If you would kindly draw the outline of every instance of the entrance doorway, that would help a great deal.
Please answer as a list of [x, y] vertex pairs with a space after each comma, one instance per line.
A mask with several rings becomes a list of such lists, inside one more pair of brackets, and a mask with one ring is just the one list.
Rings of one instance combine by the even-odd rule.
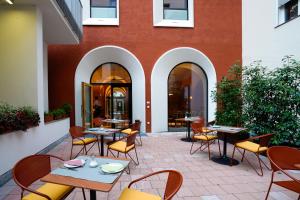
[[116, 63], [106, 63], [97, 67], [92, 74], [90, 81], [90, 84], [82, 84], [86, 87], [82, 88], [83, 94], [83, 119], [83, 123], [85, 127], [89, 127], [94, 126], [92, 122], [94, 118], [107, 119], [116, 119], [129, 120], [130, 124], [132, 120], [132, 87], [131, 78], [127, 70], [122, 66]]
[[208, 96], [207, 81], [207, 77], [201, 67], [193, 63], [181, 63], [173, 68], [169, 75], [168, 82], [168, 127], [169, 131], [184, 131], [186, 126], [184, 122], [175, 119], [184, 118], [185, 116], [200, 117], [207, 121], [207, 100]]

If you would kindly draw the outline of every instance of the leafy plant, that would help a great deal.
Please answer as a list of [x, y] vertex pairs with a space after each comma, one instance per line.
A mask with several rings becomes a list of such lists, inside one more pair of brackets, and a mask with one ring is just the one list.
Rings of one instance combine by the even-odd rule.
[[242, 122], [241, 120], [242, 112], [242, 100], [241, 96], [242, 74], [242, 65], [236, 63], [236, 64], [232, 65], [228, 71], [228, 75], [223, 77], [220, 82], [217, 83], [217, 90], [212, 92], [212, 96], [215, 102], [217, 102], [218, 108], [216, 112], [216, 120], [218, 124], [226, 125], [231, 126], [240, 126]]
[[66, 104], [63, 104], [61, 108], [65, 111], [65, 113], [69, 116], [72, 110], [72, 105], [68, 103], [64, 103]]
[[283, 59], [283, 66], [272, 71], [266, 71], [266, 68], [262, 66], [260, 61], [254, 62], [253, 64], [246, 68], [243, 78], [243, 96], [244, 100], [243, 111], [243, 120], [246, 126], [256, 134], [274, 133], [275, 135], [272, 140], [273, 144], [287, 144], [295, 146], [300, 146], [300, 63], [288, 56]]
[[53, 114], [54, 119], [59, 119], [63, 118], [66, 113], [65, 112], [63, 109], [60, 108], [52, 111], [51, 112], [52, 116]]

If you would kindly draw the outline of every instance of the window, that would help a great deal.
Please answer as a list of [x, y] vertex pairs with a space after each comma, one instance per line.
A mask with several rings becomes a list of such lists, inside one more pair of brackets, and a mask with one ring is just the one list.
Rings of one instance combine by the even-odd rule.
[[177, 20], [188, 20], [188, 0], [164, 0], [164, 19]]
[[281, 24], [287, 22], [299, 16], [299, 7], [298, 5], [300, 0], [279, 0], [278, 5], [279, 9], [278, 7], [279, 12], [278, 13], [279, 15], [278, 20], [279, 18], [278, 23]]
[[91, 0], [90, 4], [91, 6], [90, 17], [93, 18], [115, 18], [117, 17], [117, 13], [116, 0]]
[[87, 0], [83, 1], [83, 24], [86, 25], [119, 25], [119, 0]]
[[194, 27], [194, 0], [153, 0], [153, 8], [154, 26], [176, 27]]

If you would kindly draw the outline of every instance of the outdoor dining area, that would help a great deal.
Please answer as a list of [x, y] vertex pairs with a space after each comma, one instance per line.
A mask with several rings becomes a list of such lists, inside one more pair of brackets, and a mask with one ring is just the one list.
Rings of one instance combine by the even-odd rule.
[[[140, 137], [140, 128], [141, 122], [137, 120], [128, 127], [121, 129], [101, 126], [90, 128], [74, 126], [69, 129], [70, 137], [47, 154], [29, 156], [19, 161], [13, 169], [13, 177], [14, 181], [3, 187], [2, 193], [6, 188], [14, 188], [7, 194], [5, 199], [21, 199], [25, 200], [48, 199], [100, 199], [141, 200], [176, 199], [180, 200], [191, 199], [273, 199], [282, 200], [297, 199], [300, 191], [299, 175], [300, 165], [300, 150], [289, 147], [269, 147], [269, 142], [273, 135], [269, 134], [244, 140], [231, 144], [228, 140], [231, 136], [243, 132], [247, 133], [246, 128], [215, 125], [204, 126], [204, 119], [196, 118], [186, 118], [190, 127], [189, 134], [181, 132], [153, 133], [144, 137]], [[186, 134], [189, 139], [185, 142], [180, 139]]]

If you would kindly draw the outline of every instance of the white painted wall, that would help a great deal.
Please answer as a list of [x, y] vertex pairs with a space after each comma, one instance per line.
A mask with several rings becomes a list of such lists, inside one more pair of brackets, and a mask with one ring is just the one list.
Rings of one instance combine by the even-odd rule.
[[242, 5], [242, 31], [243, 39], [242, 43], [243, 59], [243, 65], [247, 65], [256, 60], [262, 60], [264, 65], [268, 66], [271, 69], [281, 66], [282, 58], [286, 55], [294, 55], [296, 59], [300, 59], [300, 17], [278, 26], [278, 15], [277, 0], [243, 0]]
[[0, 158], [1, 162], [0, 167], [0, 176], [9, 170], [14, 166], [17, 161], [29, 155], [35, 154], [42, 150], [50, 144], [56, 141], [68, 133], [70, 124], [69, 118], [65, 119], [46, 124], [42, 123], [37, 127], [29, 129], [25, 132], [21, 131], [14, 132], [0, 135]]
[[208, 78], [208, 122], [215, 119], [216, 104], [213, 100], [210, 94], [210, 91], [214, 90], [217, 82], [216, 72], [213, 64], [207, 56], [198, 50], [193, 48], [185, 47], [180, 47], [170, 50], [162, 55], [156, 62], [152, 71], [151, 78], [151, 100], [152, 104], [151, 108], [152, 122], [152, 132], [161, 132], [168, 131], [168, 77], [172, 69], [177, 65], [184, 62], [191, 62], [196, 64], [200, 66], [206, 74]]
[[128, 70], [132, 80], [132, 120], [139, 119], [142, 121], [142, 125], [141, 129], [144, 133], [145, 129], [145, 77], [142, 65], [139, 61], [136, 56], [127, 50], [121, 47], [115, 46], [103, 46], [93, 49], [84, 55], [76, 69], [75, 76], [75, 119], [76, 125], [82, 125], [81, 107], [82, 103], [81, 82], [90, 83], [90, 79], [93, 72], [99, 65], [109, 62], [117, 63], [121, 65]]
[[37, 104], [38, 100], [36, 87], [37, 83], [37, 33], [37, 20], [38, 16], [35, 7], [28, 6], [24, 7], [15, 7], [13, 8], [4, 6], [0, 8], [0, 64], [1, 68], [0, 79], [0, 100], [16, 105], [30, 105], [37, 109]]

